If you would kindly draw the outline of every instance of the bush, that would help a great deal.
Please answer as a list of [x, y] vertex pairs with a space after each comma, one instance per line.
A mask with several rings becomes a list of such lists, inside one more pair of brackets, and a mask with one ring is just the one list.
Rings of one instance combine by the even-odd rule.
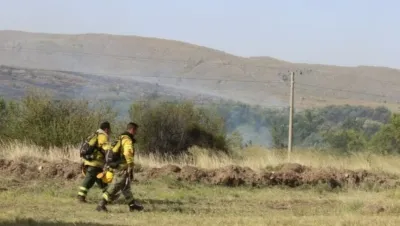
[[400, 114], [393, 114], [389, 123], [381, 127], [381, 129], [372, 137], [371, 142], [371, 147], [374, 151], [382, 153], [400, 153]]
[[191, 146], [195, 146], [228, 152], [227, 144], [224, 131], [224, 124], [222, 118], [214, 117], [212, 113], [200, 108], [195, 108], [193, 104], [188, 102], [180, 103], [156, 102], [140, 102], [132, 105], [130, 112], [132, 120], [138, 122], [140, 129], [138, 136], [138, 144], [145, 154], [151, 153], [155, 153], [163, 155], [171, 155], [175, 156], [186, 152]]
[[243, 147], [243, 138], [239, 131], [235, 131], [227, 137], [227, 143], [229, 147], [229, 150], [236, 150], [234, 151], [241, 150]]
[[342, 152], [346, 152], [361, 151], [365, 149], [367, 144], [366, 139], [363, 133], [355, 130], [353, 129], [339, 129], [339, 130], [328, 132], [324, 135], [325, 140], [330, 147], [338, 151]]
[[31, 92], [19, 102], [11, 102], [1, 105], [6, 109], [2, 111], [4, 125], [1, 130], [1, 139], [8, 139], [26, 140], [38, 145], [46, 148], [53, 147], [64, 147], [70, 145], [76, 145], [91, 133], [95, 131], [103, 120], [113, 121], [116, 116], [107, 105], [101, 105], [94, 107], [90, 107], [89, 102], [76, 100], [53, 100], [50, 95], [36, 92]]
[[1, 135], [5, 129], [6, 116], [7, 114], [6, 109], [6, 105], [7, 105], [5, 100], [2, 98], [0, 98], [0, 137]]
[[[178, 155], [194, 145], [204, 148], [218, 149], [226, 152], [241, 149], [249, 137], [256, 137], [266, 131], [264, 144], [280, 149], [287, 147], [288, 139], [288, 123], [289, 109], [274, 110], [232, 102], [225, 102], [221, 104], [209, 104], [207, 108], [196, 106], [189, 102], [167, 102], [156, 94], [149, 98], [132, 105], [129, 114], [132, 120], [137, 122], [142, 126], [138, 135], [138, 144], [144, 153], [156, 153]], [[19, 101], [6, 101], [0, 98], [0, 139], [12, 139], [27, 140], [43, 147], [73, 145], [78, 143], [86, 136], [96, 130], [101, 121], [108, 120], [112, 122], [114, 135], [118, 135], [121, 128], [126, 126], [126, 121], [119, 120], [116, 124], [116, 115], [107, 105], [80, 100], [54, 100], [50, 95], [32, 92]], [[400, 153], [400, 135], [396, 115], [390, 119], [391, 112], [385, 107], [372, 108], [346, 105], [347, 106], [332, 106], [295, 112], [293, 124], [294, 145], [300, 147], [313, 147], [324, 148], [329, 146], [342, 152], [358, 151], [370, 145], [379, 152], [395, 152]], [[124, 102], [115, 102], [114, 108], [120, 107], [121, 116], [126, 116], [128, 103]], [[225, 131], [232, 135], [225, 138]]]

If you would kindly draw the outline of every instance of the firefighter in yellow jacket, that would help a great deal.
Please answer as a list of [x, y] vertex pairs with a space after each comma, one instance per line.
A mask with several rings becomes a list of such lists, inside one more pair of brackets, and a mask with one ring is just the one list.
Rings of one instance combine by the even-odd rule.
[[112, 172], [113, 176], [112, 182], [111, 182], [106, 190], [103, 194], [103, 197], [95, 210], [102, 211], [107, 211], [106, 205], [114, 200], [118, 192], [121, 192], [128, 204], [130, 211], [139, 211], [143, 210], [143, 206], [139, 202], [134, 200], [133, 195], [131, 189], [131, 182], [133, 179], [134, 155], [134, 145], [135, 141], [134, 136], [136, 133], [139, 126], [131, 121], [127, 126], [127, 131], [121, 134], [118, 139], [111, 151], [107, 154], [106, 159], [106, 167], [108, 172]]
[[88, 143], [94, 143], [90, 145], [95, 145], [95, 149], [91, 154], [91, 158], [83, 158], [84, 162], [83, 163], [83, 169], [85, 177], [80, 187], [79, 186], [78, 199], [79, 201], [84, 203], [86, 202], [86, 198], [88, 191], [92, 188], [95, 183], [104, 191], [107, 186], [107, 184], [102, 181], [102, 179], [97, 177], [98, 174], [103, 172], [103, 169], [105, 161], [105, 152], [111, 148], [109, 141], [109, 135], [111, 132], [111, 128], [110, 123], [106, 121], [106, 122], [101, 123], [100, 128], [96, 131], [95, 136], [94, 135]]

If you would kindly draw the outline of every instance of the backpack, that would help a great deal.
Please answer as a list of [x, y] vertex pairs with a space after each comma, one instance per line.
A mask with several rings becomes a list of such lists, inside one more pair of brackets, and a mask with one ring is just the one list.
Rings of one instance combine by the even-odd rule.
[[112, 148], [106, 152], [105, 157], [105, 164], [111, 168], [116, 168], [122, 161], [122, 157], [121, 152], [122, 136], [118, 136], [120, 137], [114, 141], [111, 145]]
[[111, 168], [117, 168], [119, 164], [121, 164], [125, 159], [121, 152], [122, 144], [122, 135], [128, 135], [132, 140], [134, 144], [137, 141], [130, 135], [126, 133], [124, 133], [120, 135], [118, 139], [114, 140], [114, 141], [111, 145], [112, 148], [106, 152], [105, 157], [105, 159], [106, 165], [110, 167]]
[[96, 132], [90, 136], [83, 142], [82, 143], [80, 149], [80, 157], [86, 160], [90, 161], [94, 160], [94, 151], [96, 150], [98, 143], [98, 133]]

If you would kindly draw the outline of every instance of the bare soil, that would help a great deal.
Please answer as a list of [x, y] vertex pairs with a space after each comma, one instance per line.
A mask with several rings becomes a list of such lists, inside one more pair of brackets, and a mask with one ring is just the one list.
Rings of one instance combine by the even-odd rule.
[[22, 159], [17, 161], [13, 160], [8, 160], [0, 159], [0, 173], [4, 175], [13, 176], [24, 180], [41, 179], [56, 179], [56, 178], [69, 180], [76, 179], [82, 175], [80, 164], [65, 160], [56, 163], [37, 159]]
[[[291, 163], [278, 166], [271, 170], [267, 170], [259, 172], [253, 170], [247, 167], [242, 167], [233, 165], [217, 169], [206, 169], [190, 166], [179, 167], [174, 165], [169, 165], [159, 168], [143, 168], [138, 165], [135, 169], [135, 180], [139, 181], [143, 181], [165, 177], [169, 177], [179, 181], [234, 187], [239, 186], [264, 187], [273, 186], [280, 186], [297, 187], [307, 185], [315, 186], [321, 184], [327, 185], [331, 188], [338, 188], [346, 186], [355, 187], [361, 186], [371, 188], [392, 188], [399, 185], [398, 176], [384, 173], [374, 173], [363, 170], [356, 171], [333, 169], [334, 168], [317, 169], [308, 167], [298, 164]], [[36, 159], [21, 159], [17, 161], [11, 160], [0, 159], [0, 174], [15, 177], [24, 180], [47, 179], [56, 179], [73, 180], [80, 179], [82, 175], [80, 164], [66, 160], [55, 163]]]

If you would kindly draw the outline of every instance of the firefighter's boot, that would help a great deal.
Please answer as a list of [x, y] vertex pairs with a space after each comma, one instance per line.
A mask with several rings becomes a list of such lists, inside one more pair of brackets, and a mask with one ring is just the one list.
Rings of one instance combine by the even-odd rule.
[[106, 209], [107, 201], [104, 199], [102, 199], [99, 203], [97, 207], [96, 208], [97, 211], [102, 212], [108, 212], [107, 207]]
[[142, 211], [144, 208], [141, 203], [140, 203], [137, 201], [134, 200], [132, 201], [128, 204], [129, 206], [129, 210], [130, 212], [137, 211]]
[[79, 195], [77, 196], [78, 202], [83, 203], [87, 203], [86, 198], [87, 197]]

